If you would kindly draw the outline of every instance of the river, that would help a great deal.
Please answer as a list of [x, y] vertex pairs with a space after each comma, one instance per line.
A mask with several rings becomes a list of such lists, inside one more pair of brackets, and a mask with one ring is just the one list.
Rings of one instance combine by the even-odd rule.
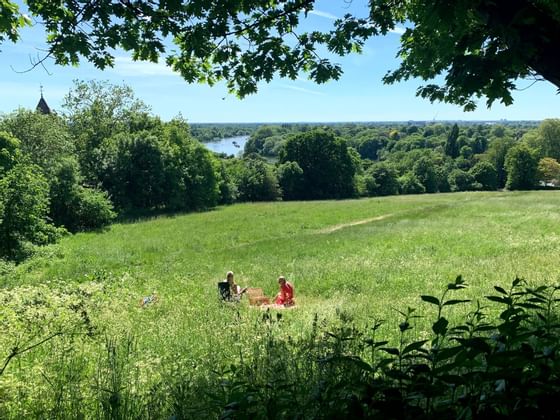
[[203, 143], [208, 149], [214, 152], [221, 153], [225, 153], [229, 155], [236, 155], [241, 152], [243, 152], [245, 144], [250, 137], [246, 135], [242, 136], [225, 138], [215, 141], [211, 142]]

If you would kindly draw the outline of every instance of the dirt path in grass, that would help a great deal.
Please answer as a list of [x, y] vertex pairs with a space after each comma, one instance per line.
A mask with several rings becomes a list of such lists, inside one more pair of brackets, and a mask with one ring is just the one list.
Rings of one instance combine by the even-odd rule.
[[392, 216], [392, 214], [387, 214], [369, 218], [360, 220], [352, 222], [334, 225], [322, 229], [316, 232], [318, 233], [323, 234], [328, 234], [349, 227], [360, 225], [382, 220]]

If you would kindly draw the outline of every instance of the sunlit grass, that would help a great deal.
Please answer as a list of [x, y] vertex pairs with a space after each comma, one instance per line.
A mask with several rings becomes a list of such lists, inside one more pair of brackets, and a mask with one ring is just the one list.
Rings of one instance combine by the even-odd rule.
[[[234, 205], [203, 213], [157, 218], [136, 223], [114, 225], [107, 232], [78, 234], [64, 239], [44, 255], [22, 265], [2, 281], [5, 288], [56, 281], [67, 283], [98, 282], [107, 284], [106, 303], [102, 312], [91, 315], [100, 327], [98, 339], [90, 344], [92, 351], [100, 346], [101, 336], [136, 336], [141, 360], [147, 360], [156, 375], [158, 363], [186, 353], [201, 370], [223, 357], [237, 357], [254, 341], [255, 327], [263, 313], [246, 305], [222, 305], [217, 300], [216, 284], [229, 269], [235, 272], [237, 282], [243, 286], [262, 287], [269, 297], [277, 292], [276, 276], [283, 274], [295, 285], [298, 308], [283, 313], [286, 334], [301, 334], [308, 329], [316, 313], [320, 319], [335, 320], [342, 312], [363, 326], [375, 318], [386, 319], [392, 335], [399, 318], [397, 311], [412, 307], [423, 313], [432, 309], [420, 301], [419, 294], [440, 295], [445, 285], [461, 273], [470, 286], [459, 297], [483, 300], [496, 284], [508, 285], [517, 275], [535, 283], [556, 284], [560, 279], [560, 194], [556, 192], [470, 193], [388, 197], [375, 199], [319, 202], [288, 202]], [[158, 294], [160, 302], [145, 309], [138, 308], [138, 300], [153, 292]]]
[[[437, 293], [447, 281], [462, 273], [471, 286], [469, 293], [473, 297], [482, 295], [496, 283], [507, 283], [517, 276], [540, 282], [558, 282], [558, 264], [560, 260], [560, 194], [553, 192], [527, 193], [473, 193], [391, 197], [365, 200], [324, 202], [245, 204], [220, 208], [211, 212], [153, 219], [139, 223], [114, 225], [107, 233], [80, 234], [64, 239], [60, 245], [62, 257], [43, 259], [29, 264], [29, 273], [19, 277], [18, 283], [40, 282], [55, 278], [70, 282], [87, 280], [99, 272], [110, 272], [114, 278], [123, 278], [133, 300], [156, 290], [161, 295], [162, 308], [168, 302], [189, 308], [187, 316], [198, 316], [194, 308], [203, 309], [216, 298], [216, 284], [227, 270], [234, 270], [238, 283], [263, 288], [270, 296], [277, 291], [277, 275], [286, 275], [295, 285], [300, 308], [298, 312], [322, 312], [324, 305], [344, 306], [346, 310], [365, 316], [378, 313], [389, 317], [390, 307], [416, 306], [420, 293]], [[376, 217], [385, 216], [382, 220], [351, 226], [355, 222]], [[168, 316], [173, 319], [178, 315], [171, 310]]]

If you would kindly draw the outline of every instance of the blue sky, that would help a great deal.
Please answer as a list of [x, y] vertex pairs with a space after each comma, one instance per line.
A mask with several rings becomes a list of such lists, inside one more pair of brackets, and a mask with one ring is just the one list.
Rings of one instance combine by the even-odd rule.
[[[381, 82], [382, 75], [398, 66], [396, 57], [401, 27], [384, 37], [374, 38], [368, 41], [362, 54], [335, 59], [345, 71], [340, 80], [317, 85], [303, 77], [297, 80], [277, 79], [269, 84], [261, 83], [258, 93], [241, 100], [228, 93], [224, 83], [212, 87], [196, 84], [190, 86], [163, 64], [134, 62], [123, 52], [117, 52], [115, 68], [100, 71], [85, 61], [78, 67], [61, 67], [48, 60], [45, 65], [46, 70], [40, 67], [25, 73], [17, 73], [30, 68], [30, 59], [37, 57], [38, 49], [45, 47], [43, 34], [40, 28], [26, 29], [22, 34], [22, 40], [16, 44], [6, 42], [0, 46], [0, 113], [7, 113], [19, 107], [34, 108], [39, 98], [40, 85], [44, 86], [44, 96], [52, 108], [59, 109], [64, 96], [71, 87], [74, 79], [89, 80], [106, 80], [116, 84], [124, 83], [132, 87], [138, 97], [151, 106], [153, 112], [166, 120], [180, 113], [190, 122], [290, 122], [313, 121], [394, 121], [419, 120], [536, 120], [559, 117], [557, 111], [560, 100], [553, 85], [547, 82], [540, 82], [528, 89], [514, 93], [515, 103], [509, 108], [497, 103], [489, 111], [482, 100], [476, 112], [464, 113], [460, 107], [441, 103], [433, 104], [414, 95], [421, 81], [415, 80], [388, 86]], [[334, 19], [349, 12], [355, 12], [367, 2], [363, 0], [354, 0], [350, 5], [344, 0], [323, 0], [317, 2], [315, 11], [308, 16], [302, 27], [328, 29]], [[520, 88], [530, 85], [530, 81], [519, 81]]]

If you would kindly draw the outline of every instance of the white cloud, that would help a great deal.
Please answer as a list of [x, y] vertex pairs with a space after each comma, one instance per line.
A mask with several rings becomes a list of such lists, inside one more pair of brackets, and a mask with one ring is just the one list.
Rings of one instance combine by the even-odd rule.
[[324, 95], [324, 93], [319, 91], [314, 90], [286, 84], [281, 84], [278, 86], [284, 89], [292, 90], [309, 94], [316, 95]]
[[394, 27], [394, 28], [389, 30], [390, 33], [393, 33], [401, 35], [404, 34], [406, 29], [402, 27]]
[[109, 70], [123, 76], [133, 77], [137, 76], [141, 77], [146, 76], [179, 76], [169, 67], [163, 63], [155, 63], [143, 61], [134, 61], [131, 57], [121, 56], [117, 56], [115, 59], [115, 66]]
[[338, 19], [338, 17], [330, 13], [318, 10], [312, 10], [307, 13], [310, 14], [318, 16], [329, 19], [334, 20]]

